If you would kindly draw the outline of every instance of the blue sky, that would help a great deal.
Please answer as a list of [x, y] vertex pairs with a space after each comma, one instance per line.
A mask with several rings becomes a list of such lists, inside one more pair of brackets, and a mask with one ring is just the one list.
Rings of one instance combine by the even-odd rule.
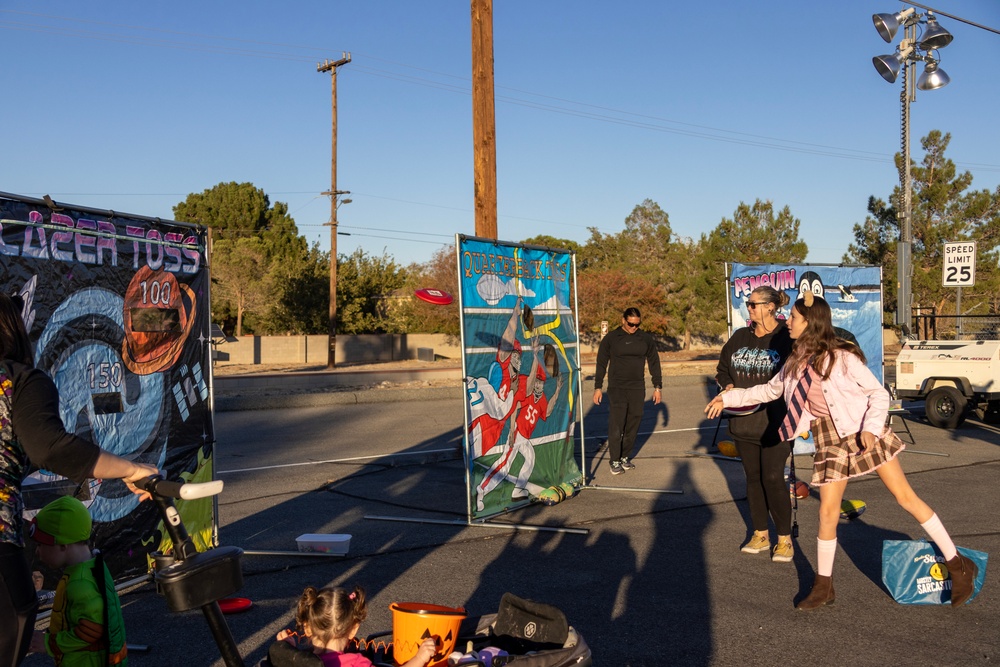
[[[338, 73], [338, 189], [350, 191], [352, 202], [340, 207], [338, 252], [388, 253], [401, 263], [423, 262], [457, 233], [474, 234], [470, 2], [148, 2], [92, 2], [0, 0], [0, 49], [5, 151], [0, 162], [0, 190], [117, 211], [172, 218], [172, 205], [222, 181], [252, 182], [276, 201], [287, 202], [303, 236], [329, 249], [329, 201], [318, 194], [330, 187], [330, 76], [316, 72], [317, 63], [351, 51], [352, 61]], [[893, 52], [872, 27], [871, 13], [899, 11], [907, 4], [889, 1], [672, 3], [659, 1], [609, 3], [586, 0], [494, 0], [494, 27], [499, 237], [513, 242], [539, 233], [584, 242], [590, 227], [616, 234], [635, 205], [649, 197], [668, 213], [675, 234], [696, 238], [732, 215], [739, 203], [768, 198], [800, 219], [811, 263], [839, 263], [872, 194], [886, 199], [899, 179], [891, 158], [900, 148], [900, 82], [890, 86], [873, 69], [871, 57]], [[912, 107], [912, 156], [922, 158], [919, 139], [933, 128], [952, 133], [948, 156], [975, 176], [973, 188], [994, 190], [1000, 182], [1000, 89], [996, 85], [1000, 35], [939, 16], [955, 39], [939, 56], [952, 84], [938, 91], [919, 91]], [[1000, 28], [1000, 4], [993, 0], [936, 0], [921, 4], [994, 28]]]

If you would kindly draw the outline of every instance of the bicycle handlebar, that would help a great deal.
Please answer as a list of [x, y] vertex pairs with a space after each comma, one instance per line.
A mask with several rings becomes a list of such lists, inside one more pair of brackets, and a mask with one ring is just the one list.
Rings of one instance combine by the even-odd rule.
[[135, 484], [135, 486], [156, 496], [191, 500], [213, 496], [222, 492], [224, 485], [222, 480], [201, 483], [179, 482], [168, 481], [157, 475], [153, 475], [139, 480]]

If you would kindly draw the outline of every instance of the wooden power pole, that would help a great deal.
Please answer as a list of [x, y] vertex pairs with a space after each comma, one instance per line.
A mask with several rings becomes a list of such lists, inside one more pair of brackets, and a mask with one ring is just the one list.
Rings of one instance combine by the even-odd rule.
[[317, 72], [330, 72], [332, 84], [332, 142], [331, 165], [331, 185], [330, 190], [320, 194], [330, 197], [331, 210], [330, 215], [330, 276], [329, 321], [328, 368], [334, 368], [336, 364], [336, 329], [337, 307], [337, 244], [338, 224], [337, 219], [338, 197], [349, 192], [337, 190], [337, 68], [351, 62], [351, 57], [349, 53], [344, 52], [342, 59], [335, 61], [326, 60], [317, 65]]
[[496, 139], [495, 130], [492, 0], [471, 0], [472, 50], [472, 85], [474, 152], [475, 222], [475, 236], [497, 239]]

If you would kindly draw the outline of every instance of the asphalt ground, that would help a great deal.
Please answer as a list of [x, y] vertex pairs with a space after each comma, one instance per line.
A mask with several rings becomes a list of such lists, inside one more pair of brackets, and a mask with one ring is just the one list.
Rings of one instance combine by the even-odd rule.
[[[494, 518], [490, 527], [466, 524], [464, 473], [460, 453], [461, 393], [453, 388], [389, 389], [289, 397], [286, 407], [233, 405], [217, 405], [218, 460], [227, 488], [219, 499], [220, 541], [245, 548], [243, 594], [255, 602], [251, 611], [226, 617], [248, 665], [258, 662], [276, 632], [290, 623], [295, 602], [304, 585], [364, 584], [370, 595], [370, 613], [361, 633], [391, 630], [391, 602], [418, 601], [464, 607], [473, 615], [494, 612], [504, 591], [559, 606], [592, 647], [595, 665], [769, 665], [777, 663], [857, 665], [988, 665], [1000, 660], [1000, 605], [991, 576], [974, 602], [961, 608], [898, 605], [881, 584], [881, 546], [884, 539], [919, 539], [925, 535], [874, 476], [851, 482], [847, 496], [864, 499], [869, 507], [860, 519], [842, 524], [835, 571], [836, 604], [813, 612], [797, 612], [793, 604], [807, 593], [814, 577], [817, 497], [800, 500], [795, 559], [786, 565], [738, 552], [747, 535], [745, 484], [739, 462], [689, 453], [713, 454], [713, 427], [695, 418], [708, 390], [705, 376], [667, 377], [666, 406], [644, 423], [636, 470], [611, 477], [600, 437], [600, 408], [587, 407], [585, 454], [588, 484], [577, 496], [553, 507], [533, 506]], [[1000, 546], [1000, 496], [995, 489], [1000, 466], [1000, 429], [971, 419], [954, 432], [927, 426], [915, 405], [909, 424], [917, 444], [900, 456], [913, 487], [938, 513], [959, 545], [995, 554]], [[122, 594], [129, 643], [148, 645], [149, 652], [132, 651], [130, 665], [222, 665], [200, 612], [170, 613], [148, 583]], [[326, 449], [308, 454], [337, 462], [303, 468], [272, 467], [292, 442], [279, 440], [278, 416], [327, 434], [314, 436]], [[306, 532], [351, 533], [350, 554], [340, 559], [252, 553], [293, 549], [295, 537]], [[412, 403], [405, 417], [411, 437], [383, 438], [344, 425], [390, 419], [386, 403]], [[521, 529], [517, 526], [578, 529], [586, 534]], [[795, 466], [806, 475], [811, 457], [798, 456]], [[25, 665], [48, 664], [35, 655]]]

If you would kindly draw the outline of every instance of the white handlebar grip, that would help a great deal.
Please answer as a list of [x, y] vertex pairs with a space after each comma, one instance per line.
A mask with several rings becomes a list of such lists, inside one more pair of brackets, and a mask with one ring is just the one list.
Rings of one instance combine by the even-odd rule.
[[216, 480], [211, 482], [197, 483], [186, 483], [181, 486], [180, 494], [180, 498], [186, 500], [191, 500], [213, 496], [222, 492], [224, 484], [223, 480]]

